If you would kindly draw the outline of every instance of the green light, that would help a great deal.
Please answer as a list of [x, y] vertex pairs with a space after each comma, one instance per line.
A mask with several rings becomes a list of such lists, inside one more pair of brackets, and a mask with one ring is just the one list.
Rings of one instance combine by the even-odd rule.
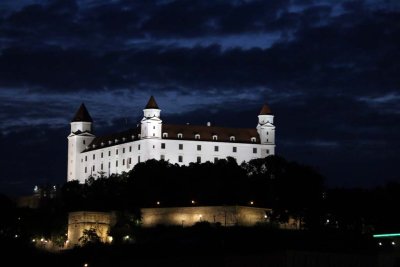
[[389, 234], [377, 234], [373, 235], [374, 238], [385, 237], [391, 237], [400, 236], [400, 233], [393, 233]]

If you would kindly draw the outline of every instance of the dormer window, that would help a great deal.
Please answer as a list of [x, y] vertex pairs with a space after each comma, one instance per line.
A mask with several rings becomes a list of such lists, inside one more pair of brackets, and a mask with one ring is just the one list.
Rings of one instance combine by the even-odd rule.
[[112, 141], [110, 139], [108, 143], [109, 143], [110, 146], [112, 143]]
[[104, 142], [101, 142], [101, 146], [104, 146], [105, 145]]
[[254, 137], [252, 137], [251, 140], [252, 143], [255, 143], [256, 142], [256, 138]]
[[131, 139], [134, 140], [135, 138], [134, 134], [133, 136], [132, 134]]
[[195, 139], [198, 140], [200, 139], [200, 134], [195, 134]]
[[168, 138], [168, 133], [164, 132], [163, 134], [163, 138]]
[[235, 136], [230, 136], [230, 141], [235, 141]]
[[92, 147], [95, 148], [96, 146], [97, 145], [93, 144]]
[[182, 139], [183, 135], [182, 133], [178, 133], [177, 135], [178, 139]]
[[115, 143], [118, 143], [120, 141], [117, 139], [115, 139]]
[[218, 136], [217, 135], [213, 135], [212, 138], [213, 141], [217, 141], [218, 140]]
[[124, 141], [126, 141], [126, 138], [124, 137], [121, 139]]

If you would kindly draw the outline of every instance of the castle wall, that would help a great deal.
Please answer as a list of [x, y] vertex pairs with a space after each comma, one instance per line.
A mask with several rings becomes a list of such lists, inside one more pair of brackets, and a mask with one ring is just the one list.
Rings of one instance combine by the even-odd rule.
[[212, 223], [219, 223], [223, 226], [232, 226], [236, 225], [245, 226], [252, 226], [260, 222], [266, 222], [267, 218], [265, 217], [266, 211], [270, 211], [270, 209], [250, 207], [240, 206], [202, 206], [198, 207], [181, 207], [159, 208], [145, 208], [141, 209], [142, 215], [142, 227], [154, 227], [158, 225], [177, 225], [185, 227], [188, 226], [193, 226], [196, 222], [206, 221]]

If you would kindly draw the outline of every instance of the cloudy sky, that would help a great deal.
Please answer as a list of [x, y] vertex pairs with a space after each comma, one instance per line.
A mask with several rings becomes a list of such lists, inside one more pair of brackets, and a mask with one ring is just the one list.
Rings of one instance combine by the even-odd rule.
[[66, 153], [69, 122], [82, 101], [85, 103], [95, 121], [95, 130], [98, 135], [135, 126], [142, 114], [142, 110], [150, 95], [154, 95], [161, 109], [163, 122], [204, 124], [209, 120], [218, 125], [233, 127], [256, 127], [258, 111], [264, 102], [268, 103], [275, 114], [277, 130], [277, 153], [285, 158], [312, 166], [325, 176], [327, 186], [376, 186], [391, 180], [400, 181], [398, 169], [400, 146], [400, 2], [379, 0], [349, 1], [278, 0], [260, 1], [240, 0], [234, 1], [193, 1], [63, 0], [1, 0], [0, 8], [0, 192], [12, 194], [30, 193], [35, 184], [52, 183], [62, 184], [66, 179]]

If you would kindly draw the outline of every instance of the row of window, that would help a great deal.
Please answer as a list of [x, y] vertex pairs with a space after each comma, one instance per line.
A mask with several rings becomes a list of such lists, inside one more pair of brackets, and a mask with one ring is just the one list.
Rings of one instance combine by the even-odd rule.
[[[166, 148], [166, 144], [165, 143], [161, 143], [161, 149], [165, 149]], [[197, 151], [201, 151], [202, 150], [202, 146], [201, 145], [197, 145]], [[219, 146], [214, 146], [214, 151], [217, 152], [219, 151]], [[183, 144], [179, 144], [178, 148], [180, 149], [178, 150], [183, 150]], [[232, 147], [232, 152], [237, 152], [237, 147]], [[257, 153], [257, 148], [253, 148], [253, 153]]]
[[[212, 139], [213, 141], [217, 141], [218, 139], [218, 135], [212, 135]], [[178, 133], [177, 136], [178, 139], [182, 139], [183, 138], [183, 134], [182, 133]], [[255, 143], [256, 141], [256, 137], [251, 137], [250, 140], [251, 142]], [[196, 140], [200, 140], [200, 134], [195, 134], [195, 138]], [[168, 133], [164, 132], [163, 134], [163, 138], [168, 138]], [[230, 136], [229, 140], [231, 141], [235, 141], [235, 136]]]

